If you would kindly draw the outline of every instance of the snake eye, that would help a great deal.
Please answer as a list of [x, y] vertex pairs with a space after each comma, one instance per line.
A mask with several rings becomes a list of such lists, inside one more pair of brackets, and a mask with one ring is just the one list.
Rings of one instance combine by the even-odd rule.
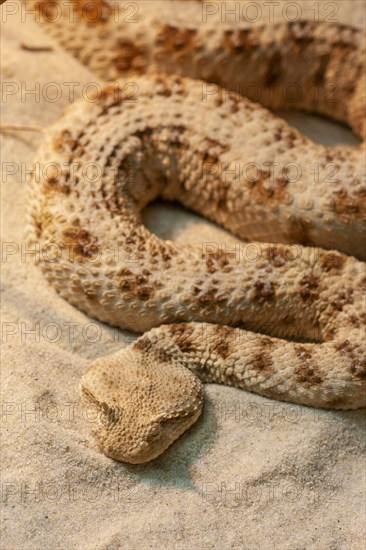
[[155, 438], [161, 434], [162, 432], [161, 426], [157, 423], [153, 425], [149, 431], [149, 438]]

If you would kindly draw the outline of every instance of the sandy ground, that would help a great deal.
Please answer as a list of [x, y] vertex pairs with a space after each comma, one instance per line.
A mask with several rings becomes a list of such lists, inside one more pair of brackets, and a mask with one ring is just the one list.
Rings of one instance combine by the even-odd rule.
[[[2, 543], [3, 550], [78, 549], [189, 549], [360, 550], [365, 548], [365, 411], [329, 412], [275, 402], [240, 390], [207, 384], [204, 416], [160, 458], [144, 466], [129, 466], [110, 460], [98, 452], [87, 432], [88, 413], [79, 402], [79, 379], [90, 360], [118, 349], [136, 337], [94, 321], [61, 299], [42, 277], [24, 246], [24, 221], [27, 204], [25, 179], [42, 135], [35, 133], [7, 134], [2, 136], [2, 307]], [[2, 124], [48, 125], [63, 111], [73, 86], [77, 97], [87, 83], [97, 83], [97, 79], [52, 43], [31, 19], [22, 20], [20, 11], [4, 20], [5, 4], [2, 8]], [[177, 207], [160, 205], [148, 209], [145, 222], [159, 235], [182, 242], [231, 241], [225, 232]], [[319, 141], [355, 142], [348, 131], [310, 117], [295, 116], [291, 119]], [[341, 20], [363, 24], [364, 2], [338, 2]], [[21, 43], [36, 46], [52, 45], [53, 51], [32, 53], [21, 49]], [[56, 89], [62, 95], [55, 99]]]

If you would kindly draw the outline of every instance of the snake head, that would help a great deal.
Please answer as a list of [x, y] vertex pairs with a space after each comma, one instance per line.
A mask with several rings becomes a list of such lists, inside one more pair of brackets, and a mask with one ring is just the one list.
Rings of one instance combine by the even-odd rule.
[[94, 421], [89, 423], [90, 429], [100, 448], [106, 455], [119, 461], [136, 464], [149, 461], [160, 455], [185, 431], [198, 419], [202, 409], [202, 385], [196, 376], [186, 368], [154, 353], [138, 350], [132, 346], [94, 361], [83, 375], [81, 383], [81, 394], [86, 405], [95, 407], [96, 413]]

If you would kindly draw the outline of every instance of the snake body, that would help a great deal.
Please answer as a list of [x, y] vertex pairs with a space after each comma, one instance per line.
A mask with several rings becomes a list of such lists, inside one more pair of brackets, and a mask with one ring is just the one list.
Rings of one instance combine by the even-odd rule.
[[[113, 24], [109, 7], [104, 3], [100, 20], [90, 26], [81, 15], [71, 25], [67, 20], [45, 25], [62, 44], [106, 80], [134, 72], [134, 78], [107, 85], [87, 101], [77, 101], [47, 132], [36, 162], [42, 168], [30, 183], [29, 239], [44, 249], [52, 242], [57, 244], [57, 258], [42, 253], [38, 259], [45, 276], [65, 299], [90, 315], [117, 327], [146, 333], [128, 348], [94, 361], [82, 378], [82, 396], [100, 410], [99, 420], [92, 428], [102, 452], [118, 460], [140, 464], [157, 456], [198, 419], [202, 406], [202, 381], [224, 383], [277, 399], [318, 407], [344, 409], [366, 406], [365, 277], [366, 196], [363, 144], [359, 148], [331, 147], [317, 145], [260, 105], [232, 91], [223, 92], [218, 84], [254, 82], [267, 91], [265, 104], [276, 109], [290, 106], [282, 89], [296, 79], [302, 90], [316, 89], [318, 94], [303, 93], [291, 106], [323, 114], [349, 124], [362, 139], [364, 134], [363, 35], [355, 29], [322, 23], [218, 26], [164, 23], [166, 13], [175, 21], [172, 2], [167, 2], [159, 21], [149, 9], [136, 25]], [[241, 243], [239, 256], [218, 248], [206, 251], [161, 240], [143, 225], [140, 211], [158, 196], [179, 202], [252, 243]], [[339, 96], [332, 102], [326, 94], [331, 82], [337, 82]], [[95, 177], [87, 177], [86, 165], [98, 170]], [[315, 164], [320, 168], [320, 179], [308, 169]], [[330, 183], [326, 180], [330, 165], [336, 178]], [[69, 40], [75, 24], [81, 33]], [[191, 2], [190, 10], [199, 9], [199, 2]], [[45, 1], [37, 6], [44, 16]], [[294, 178], [288, 168], [299, 168]]]

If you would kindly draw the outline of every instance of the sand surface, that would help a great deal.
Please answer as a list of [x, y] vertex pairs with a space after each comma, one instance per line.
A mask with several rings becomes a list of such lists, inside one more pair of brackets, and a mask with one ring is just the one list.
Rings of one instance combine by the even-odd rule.
[[[79, 403], [79, 379], [91, 360], [121, 348], [137, 336], [95, 322], [61, 299], [42, 277], [24, 246], [24, 224], [26, 208], [26, 172], [30, 167], [42, 135], [35, 133], [2, 134], [2, 378], [2, 546], [4, 550], [154, 549], [363, 550], [365, 546], [365, 411], [329, 412], [279, 403], [242, 391], [216, 385], [206, 385], [206, 405], [202, 419], [159, 458], [145, 466], [127, 466], [100, 455], [87, 431], [88, 413]], [[47, 126], [60, 115], [70, 99], [69, 94], [73, 87], [78, 97], [84, 86], [99, 80], [60, 49], [39, 28], [29, 17], [25, 20], [20, 11], [4, 20], [5, 4], [2, 9], [2, 123]], [[182, 242], [235, 241], [217, 227], [175, 206], [156, 205], [148, 209], [145, 222], [160, 236]], [[355, 143], [349, 131], [329, 123], [297, 115], [292, 119], [317, 140]], [[364, 25], [364, 1], [337, 1], [341, 20]], [[32, 53], [21, 49], [21, 43], [36, 46], [52, 45], [52, 51]]]

